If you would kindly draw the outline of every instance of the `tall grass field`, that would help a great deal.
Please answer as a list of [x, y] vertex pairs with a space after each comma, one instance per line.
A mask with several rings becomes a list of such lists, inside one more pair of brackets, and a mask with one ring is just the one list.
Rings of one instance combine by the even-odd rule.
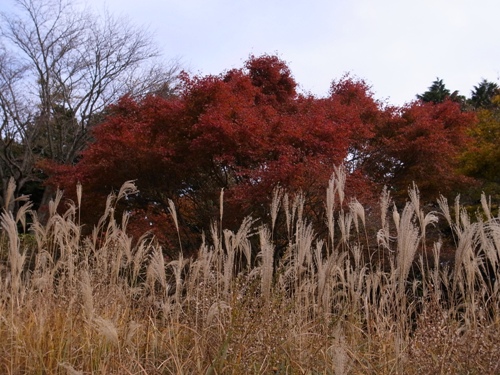
[[[65, 206], [60, 192], [49, 206], [49, 219], [41, 224], [28, 201], [7, 202], [1, 214], [0, 261], [0, 374], [11, 374], [317, 374], [500, 374], [500, 218], [494, 216], [488, 197], [482, 196], [480, 212], [470, 214], [458, 200], [450, 204], [442, 197], [431, 208], [421, 205], [417, 188], [410, 189], [407, 204], [396, 208], [387, 192], [382, 192], [378, 210], [364, 208], [358, 201], [345, 199], [342, 170], [336, 170], [325, 193], [324, 231], [317, 231], [305, 213], [303, 197], [276, 188], [267, 218], [258, 221], [247, 217], [236, 232], [224, 229], [223, 197], [221, 193], [220, 217], [214, 217], [210, 232], [200, 238], [201, 245], [196, 257], [184, 257], [180, 244], [177, 259], [168, 259], [155, 238], [147, 234], [136, 242], [127, 233], [127, 215], [115, 218], [115, 204], [137, 190], [130, 181], [108, 198], [106, 210], [91, 235], [84, 236], [79, 221], [81, 186], [75, 203]], [[287, 237], [284, 244], [275, 239], [277, 221], [283, 223]], [[428, 234], [439, 226], [446, 229], [446, 238]], [[368, 228], [374, 214], [378, 211], [375, 230]], [[178, 225], [175, 208], [171, 203], [171, 219]], [[440, 256], [446, 246], [447, 260]], [[12, 212], [12, 203], [21, 208]]]

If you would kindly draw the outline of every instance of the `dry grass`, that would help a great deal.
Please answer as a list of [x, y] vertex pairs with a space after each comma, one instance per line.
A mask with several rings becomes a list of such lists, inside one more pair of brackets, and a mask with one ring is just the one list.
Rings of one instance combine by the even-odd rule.
[[[90, 237], [82, 237], [78, 218], [80, 199], [60, 215], [56, 207], [62, 203], [60, 194], [51, 205], [48, 222], [42, 225], [27, 204], [14, 217], [7, 203], [1, 216], [0, 285], [0, 372], [8, 374], [415, 374], [495, 374], [500, 372], [499, 287], [500, 219], [492, 216], [486, 198], [482, 200], [484, 213], [475, 220], [470, 219], [457, 201], [453, 210], [444, 199], [439, 200], [440, 212], [423, 213], [416, 188], [410, 191], [410, 200], [401, 212], [393, 208], [387, 191], [382, 196], [378, 244], [370, 243], [364, 226], [369, 219], [360, 203], [354, 200], [344, 205], [344, 171], [337, 169], [326, 192], [326, 238], [319, 238], [303, 215], [304, 197], [291, 197], [281, 189], [275, 191], [268, 227], [247, 218], [236, 233], [222, 229], [223, 209], [212, 226], [210, 243], [203, 243], [196, 259], [178, 259], [166, 262], [161, 247], [148, 235], [134, 246], [126, 232], [127, 216], [117, 220], [114, 216], [116, 201], [137, 190], [128, 182], [118, 194], [109, 197], [104, 215]], [[443, 265], [439, 263], [440, 241], [428, 246], [427, 229], [439, 219], [448, 222], [456, 243], [456, 263]], [[276, 260], [273, 238], [276, 220], [280, 215], [286, 223], [289, 242], [283, 257]], [[33, 223], [27, 235], [18, 234], [28, 214], [32, 216]], [[383, 256], [366, 257], [367, 247], [377, 247]], [[434, 252], [433, 262], [427, 263], [426, 252]], [[172, 217], [176, 221], [175, 206], [170, 205]]]

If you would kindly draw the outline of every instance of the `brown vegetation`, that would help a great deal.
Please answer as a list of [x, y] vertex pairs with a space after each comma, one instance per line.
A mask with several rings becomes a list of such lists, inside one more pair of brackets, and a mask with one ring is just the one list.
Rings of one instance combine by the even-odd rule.
[[[135, 186], [129, 182], [107, 200], [105, 213], [90, 236], [82, 237], [79, 216], [81, 189], [62, 215], [57, 209], [62, 199], [60, 193], [51, 204], [48, 222], [42, 225], [26, 203], [16, 215], [5, 209], [1, 216], [2, 232], [0, 254], [0, 372], [7, 374], [298, 374], [491, 374], [500, 373], [499, 292], [500, 218], [491, 216], [489, 203], [483, 198], [483, 213], [472, 221], [458, 202], [450, 209], [445, 199], [438, 201], [439, 211], [423, 213], [417, 188], [410, 190], [410, 199], [401, 211], [393, 207], [388, 193], [382, 193], [380, 225], [375, 245], [365, 233], [367, 214], [357, 200], [344, 205], [343, 172], [337, 169], [327, 190], [325, 239], [318, 236], [303, 213], [304, 198], [276, 190], [267, 227], [247, 218], [236, 233], [222, 228], [223, 206], [195, 258], [167, 259], [153, 237], [144, 235], [135, 246], [127, 234], [127, 215], [115, 219], [114, 208], [118, 201], [135, 192]], [[439, 220], [447, 222], [455, 244], [454, 262], [440, 265], [440, 240], [430, 241], [427, 231]], [[277, 257], [273, 236], [274, 226], [279, 217], [286, 222], [289, 240], [282, 257]], [[28, 216], [33, 221], [28, 232], [19, 234]], [[376, 254], [386, 254], [386, 267], [382, 267]], [[375, 247], [378, 251], [368, 258], [366, 249]], [[172, 220], [177, 228], [175, 209], [171, 203]], [[435, 255], [432, 259], [425, 256], [428, 251]]]

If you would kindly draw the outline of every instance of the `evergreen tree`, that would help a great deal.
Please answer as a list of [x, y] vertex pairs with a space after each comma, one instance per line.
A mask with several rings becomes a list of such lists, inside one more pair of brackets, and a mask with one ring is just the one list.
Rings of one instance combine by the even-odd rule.
[[[424, 102], [441, 103], [451, 96], [450, 91], [446, 87], [442, 79], [437, 78], [428, 89], [427, 91], [422, 94], [418, 94], [416, 97]], [[454, 94], [456, 97], [456, 91]]]
[[492, 101], [494, 97], [500, 94], [500, 88], [496, 83], [487, 81], [488, 80], [484, 79], [476, 86], [474, 86], [470, 100], [470, 102], [474, 108], [490, 108], [492, 105]]

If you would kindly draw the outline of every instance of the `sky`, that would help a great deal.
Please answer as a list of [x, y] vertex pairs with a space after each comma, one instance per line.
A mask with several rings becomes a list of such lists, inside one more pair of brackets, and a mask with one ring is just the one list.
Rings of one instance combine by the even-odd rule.
[[[229, 69], [242, 67], [250, 55], [274, 54], [287, 63], [301, 91], [321, 97], [326, 96], [333, 80], [338, 80], [346, 73], [365, 80], [372, 88], [375, 98], [389, 104], [402, 105], [415, 99], [415, 95], [424, 92], [438, 76], [448, 88], [468, 97], [474, 86], [484, 79], [500, 84], [500, 24], [497, 19], [500, 12], [500, 2], [496, 0], [328, 0], [86, 0], [99, 13], [105, 7], [114, 15], [127, 17], [134, 23], [148, 28], [153, 34], [165, 60], [178, 59], [184, 68], [194, 75], [219, 74]], [[10, 0], [0, 0], [0, 11], [4, 10]]]

